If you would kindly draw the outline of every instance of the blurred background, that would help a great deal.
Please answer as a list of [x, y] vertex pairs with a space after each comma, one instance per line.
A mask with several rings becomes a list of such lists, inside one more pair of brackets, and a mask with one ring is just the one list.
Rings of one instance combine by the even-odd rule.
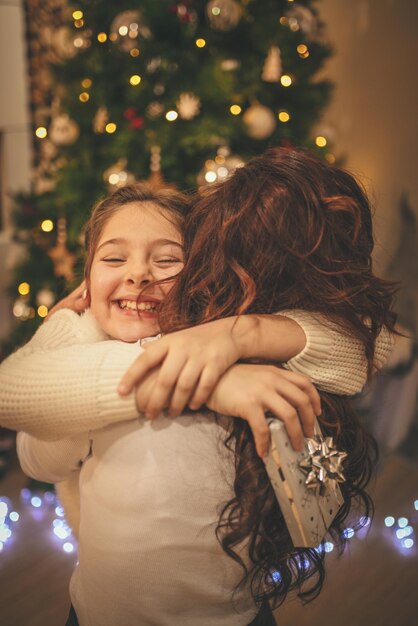
[[[0, 351], [2, 358], [29, 338], [55, 302], [76, 285], [82, 270], [82, 226], [96, 198], [134, 179], [174, 183], [186, 190], [215, 182], [269, 145], [304, 145], [351, 170], [361, 179], [374, 201], [375, 263], [379, 275], [401, 282], [396, 306], [404, 336], [398, 341], [388, 365], [356, 402], [379, 443], [382, 455], [373, 491], [376, 502], [376, 519], [368, 533], [350, 536], [349, 551], [337, 561], [329, 544], [329, 579], [319, 599], [303, 608], [294, 597], [275, 613], [280, 626], [319, 624], [409, 626], [416, 622], [418, 567], [418, 425], [416, 403], [418, 376], [416, 337], [418, 313], [418, 154], [417, 3], [413, 0], [166, 0], [71, 2], [63, 0], [0, 1]], [[68, 603], [68, 582], [76, 557], [76, 544], [53, 493], [27, 481], [16, 463], [13, 433], [0, 430], [0, 625], [64, 624]]]

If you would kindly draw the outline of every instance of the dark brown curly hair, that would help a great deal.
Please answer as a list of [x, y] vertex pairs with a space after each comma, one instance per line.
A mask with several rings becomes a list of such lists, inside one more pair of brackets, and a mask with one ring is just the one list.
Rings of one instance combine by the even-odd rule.
[[[167, 332], [225, 317], [244, 314], [271, 313], [294, 308], [318, 313], [339, 325], [362, 343], [371, 374], [376, 339], [383, 326], [393, 330], [394, 318], [391, 309], [394, 287], [373, 274], [371, 256], [373, 245], [371, 208], [365, 192], [351, 174], [322, 160], [305, 150], [272, 148], [236, 171], [226, 182], [203, 191], [186, 219], [185, 230], [186, 263], [161, 311], [161, 329]], [[291, 589], [297, 589], [301, 599], [310, 600], [320, 592], [325, 574], [323, 549], [294, 549], [262, 461], [256, 453], [251, 432], [246, 422], [235, 418], [225, 444], [234, 452], [236, 474], [233, 498], [223, 506], [216, 532], [224, 551], [243, 566], [244, 574], [241, 584], [249, 584], [257, 604], [267, 597], [277, 606]], [[376, 454], [374, 441], [361, 425], [346, 398], [322, 393], [323, 412], [320, 421], [324, 434], [332, 436], [338, 447], [348, 453], [345, 468], [346, 481], [342, 486], [344, 504], [331, 526], [330, 532], [341, 552], [345, 542], [344, 532], [350, 512], [356, 511], [358, 522], [372, 514], [373, 504], [365, 489], [370, 478]], [[248, 546], [250, 566], [245, 565], [236, 548], [244, 543]]]

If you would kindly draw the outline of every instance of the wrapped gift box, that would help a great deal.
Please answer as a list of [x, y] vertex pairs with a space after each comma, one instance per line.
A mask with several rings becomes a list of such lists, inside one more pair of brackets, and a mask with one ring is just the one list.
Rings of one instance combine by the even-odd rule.
[[271, 444], [269, 454], [264, 460], [269, 477], [277, 498], [293, 543], [295, 547], [315, 547], [320, 544], [343, 502], [341, 491], [338, 484], [344, 480], [341, 470], [341, 466], [346, 454], [337, 451], [333, 446], [331, 438], [323, 438], [318, 424], [315, 425], [315, 438], [305, 439], [305, 447], [300, 453], [293, 449], [282, 422], [276, 419], [268, 419], [271, 436]]

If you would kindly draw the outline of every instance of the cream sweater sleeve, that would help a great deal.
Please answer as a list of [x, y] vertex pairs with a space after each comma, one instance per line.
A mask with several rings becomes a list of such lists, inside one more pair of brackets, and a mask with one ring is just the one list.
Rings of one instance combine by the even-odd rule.
[[123, 374], [140, 352], [138, 345], [109, 340], [99, 340], [106, 337], [97, 327], [91, 315], [80, 316], [69, 310], [58, 311], [39, 329], [30, 342], [6, 359], [0, 366], [0, 424], [8, 428], [25, 431], [39, 438], [49, 440], [60, 439], [105, 426], [110, 423], [132, 419], [138, 416], [134, 394], [121, 398], [115, 389]]
[[25, 474], [29, 477], [49, 483], [66, 481], [73, 476], [78, 480], [79, 471], [83, 462], [90, 455], [90, 440], [87, 433], [80, 434], [74, 437], [51, 442], [38, 439], [24, 432], [19, 432], [17, 436], [17, 452], [21, 467]]
[[[328, 320], [323, 315], [315, 314], [300, 310], [280, 311], [280, 315], [291, 318], [301, 326], [306, 336], [306, 344], [304, 350], [282, 366], [292, 371], [301, 373], [309, 377], [317, 387], [323, 390], [340, 395], [353, 395], [361, 391], [367, 380], [367, 364], [363, 345], [356, 339]], [[375, 365], [377, 369], [381, 368], [387, 360], [393, 348], [393, 336], [387, 329], [383, 329], [377, 339], [375, 353]]]

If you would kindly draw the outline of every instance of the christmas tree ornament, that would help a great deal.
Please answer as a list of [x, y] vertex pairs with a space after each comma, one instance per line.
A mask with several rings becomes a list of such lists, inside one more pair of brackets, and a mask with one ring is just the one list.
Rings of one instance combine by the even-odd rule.
[[55, 302], [56, 298], [54, 294], [51, 289], [45, 288], [38, 291], [36, 295], [36, 302], [37, 306], [45, 306], [49, 309]]
[[105, 132], [106, 125], [109, 120], [109, 113], [107, 107], [101, 106], [97, 111], [93, 119], [93, 125], [92, 123], [93, 131], [97, 134], [101, 134]]
[[183, 24], [195, 24], [197, 21], [197, 16], [196, 12], [192, 7], [192, 0], [184, 0], [183, 2], [175, 3], [169, 7], [169, 11], [176, 14], [179, 21]]
[[237, 26], [241, 18], [242, 12], [240, 4], [235, 0], [210, 0], [206, 6], [206, 16], [211, 27], [216, 30], [225, 31], [231, 30]]
[[56, 146], [65, 146], [73, 144], [78, 139], [79, 133], [79, 128], [76, 122], [70, 118], [68, 114], [60, 114], [52, 119], [52, 121], [48, 133], [51, 140]]
[[243, 115], [242, 118], [245, 125], [247, 134], [252, 138], [262, 140], [270, 136], [274, 131], [277, 125], [276, 118], [272, 110], [265, 106], [259, 103], [255, 103], [250, 106]]
[[267, 82], [275, 83], [279, 81], [282, 74], [282, 66], [280, 49], [276, 46], [272, 46], [269, 50], [265, 61], [263, 66], [262, 75], [262, 79]]
[[231, 154], [228, 146], [220, 146], [214, 159], [210, 159], [205, 162], [204, 166], [198, 175], [197, 182], [200, 187], [209, 185], [226, 179], [238, 168], [244, 166], [244, 161], [239, 156]]
[[224, 71], [231, 71], [235, 70], [239, 68], [241, 64], [237, 59], [226, 59], [222, 61], [221, 62], [221, 69]]
[[199, 114], [201, 103], [199, 98], [192, 93], [181, 93], [176, 103], [177, 109], [181, 118], [187, 120], [191, 120]]
[[146, 115], [152, 119], [155, 119], [161, 116], [164, 111], [164, 107], [163, 104], [157, 101], [152, 101], [148, 106], [146, 110]]
[[30, 318], [31, 308], [28, 303], [27, 298], [20, 297], [14, 302], [12, 311], [14, 316], [24, 321]]
[[114, 19], [111, 25], [111, 40], [117, 42], [120, 47], [125, 51], [130, 52], [132, 49], [137, 47], [139, 37], [145, 40], [151, 39], [152, 35], [151, 31], [145, 22], [141, 12], [133, 10], [129, 10], [118, 14]]
[[77, 53], [77, 49], [74, 45], [74, 35], [68, 28], [63, 26], [58, 28], [54, 28], [50, 26], [45, 26], [39, 30], [40, 39], [47, 49], [60, 60], [65, 60], [73, 58]]
[[74, 278], [73, 269], [76, 260], [76, 256], [69, 251], [66, 246], [67, 237], [66, 222], [66, 218], [60, 217], [57, 222], [57, 243], [53, 248], [49, 249], [48, 254], [54, 264], [54, 273], [56, 276], [63, 277], [69, 281]]
[[153, 174], [161, 171], [161, 150], [160, 146], [156, 145], [152, 145], [150, 151], [150, 170]]
[[119, 161], [106, 170], [103, 174], [103, 178], [111, 192], [119, 188], [132, 183], [135, 181], [134, 175], [126, 169], [127, 163], [127, 159], [120, 159]]
[[289, 23], [289, 27], [293, 30], [300, 30], [311, 40], [315, 39], [318, 34], [319, 27], [317, 18], [309, 8], [298, 4], [293, 4], [291, 8], [287, 12], [287, 16]]

